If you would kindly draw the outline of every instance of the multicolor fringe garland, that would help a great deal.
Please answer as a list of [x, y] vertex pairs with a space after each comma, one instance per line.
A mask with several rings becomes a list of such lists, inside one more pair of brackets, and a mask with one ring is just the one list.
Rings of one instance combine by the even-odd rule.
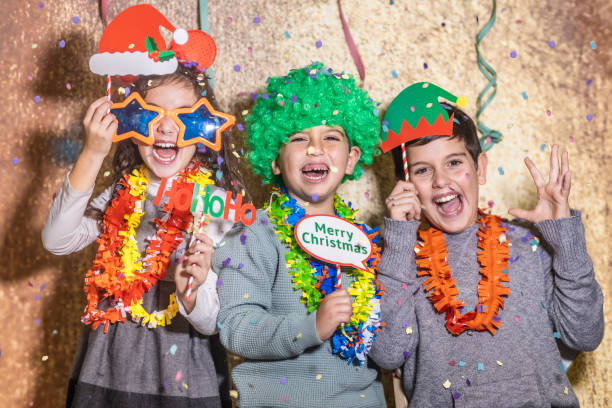
[[[167, 309], [150, 313], [146, 312], [142, 306], [142, 296], [161, 279], [170, 263], [170, 256], [183, 240], [183, 232], [187, 232], [193, 221], [193, 217], [189, 210], [180, 210], [175, 207], [161, 219], [153, 219], [158, 226], [156, 237], [150, 243], [143, 258], [137, 247], [136, 230], [140, 223], [144, 210], [145, 195], [149, 181], [146, 175], [146, 166], [125, 175], [117, 184], [111, 201], [104, 215], [104, 229], [97, 241], [100, 245], [92, 267], [86, 274], [84, 290], [87, 294], [88, 303], [82, 318], [83, 323], [92, 325], [94, 330], [102, 323], [106, 334], [110, 323], [126, 322], [126, 312], [131, 314], [133, 320], [152, 328], [169, 324], [178, 311], [178, 306], [172, 294]], [[175, 181], [178, 185], [198, 183], [202, 186], [213, 183], [210, 174], [200, 162], [193, 160], [185, 170], [178, 174]], [[107, 298], [110, 304], [106, 310], [99, 309], [98, 304]]]
[[417, 265], [419, 269], [418, 276], [431, 276], [422, 283], [426, 291], [430, 291], [427, 295], [439, 313], [445, 313], [447, 329], [454, 335], [459, 335], [466, 330], [482, 331], [487, 330], [493, 335], [501, 325], [501, 318], [497, 315], [500, 308], [504, 308], [504, 300], [500, 297], [510, 295], [510, 289], [500, 283], [510, 281], [508, 274], [508, 264], [509, 252], [506, 232], [507, 228], [500, 217], [488, 215], [479, 210], [478, 219], [480, 226], [478, 233], [478, 246], [481, 250], [477, 254], [481, 267], [480, 272], [482, 277], [478, 285], [478, 303], [475, 309], [462, 316], [460, 309], [464, 307], [463, 300], [457, 300], [456, 296], [459, 292], [447, 261], [448, 254], [443, 233], [432, 227], [419, 229], [420, 241], [415, 247]]
[[[353, 313], [349, 324], [337, 329], [330, 340], [332, 345], [332, 352], [347, 360], [349, 364], [356, 360], [360, 366], [366, 361], [366, 356], [374, 340], [376, 334], [384, 324], [380, 318], [380, 298], [384, 292], [375, 277], [375, 270], [380, 258], [380, 248], [377, 244], [379, 240], [378, 228], [369, 229], [363, 224], [356, 223], [354, 217], [357, 211], [351, 208], [350, 202], [347, 206], [337, 194], [334, 198], [334, 206], [336, 215], [352, 223], [362, 230], [371, 238], [373, 245], [372, 254], [366, 262], [369, 271], [354, 269], [348, 274], [355, 279], [347, 291], [353, 298]], [[306, 215], [305, 209], [298, 205], [295, 199], [290, 197], [286, 189], [276, 189], [280, 194], [274, 198], [268, 210], [269, 217], [276, 226], [276, 234], [280, 242], [288, 246], [289, 250], [285, 257], [288, 267], [291, 271], [294, 289], [302, 291], [302, 302], [306, 304], [309, 313], [317, 310], [323, 297], [335, 290], [340, 271], [337, 266], [328, 264], [310, 257], [297, 243], [294, 237], [294, 225]]]

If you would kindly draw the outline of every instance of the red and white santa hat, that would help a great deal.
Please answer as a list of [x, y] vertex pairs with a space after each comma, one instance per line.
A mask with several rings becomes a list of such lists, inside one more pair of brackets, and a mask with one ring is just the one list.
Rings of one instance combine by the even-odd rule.
[[[216, 46], [213, 39], [207, 34], [198, 30], [187, 31], [181, 28], [176, 28], [155, 8], [146, 4], [140, 4], [128, 8], [119, 14], [104, 30], [99, 47], [99, 52], [90, 58], [89, 65], [92, 72], [102, 75], [162, 75], [172, 73], [176, 71], [178, 60], [190, 62], [194, 67], [203, 70], [211, 66], [216, 56]], [[173, 33], [173, 39], [169, 50], [166, 43], [160, 32], [160, 27], [164, 27]]]

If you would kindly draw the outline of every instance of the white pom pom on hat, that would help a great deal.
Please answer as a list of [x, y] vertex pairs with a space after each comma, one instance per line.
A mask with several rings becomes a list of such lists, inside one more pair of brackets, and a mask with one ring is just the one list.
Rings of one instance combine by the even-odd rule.
[[174, 42], [180, 45], [184, 44], [188, 41], [189, 37], [189, 36], [188, 32], [184, 29], [180, 28], [178, 28], [174, 31], [173, 36], [173, 38]]

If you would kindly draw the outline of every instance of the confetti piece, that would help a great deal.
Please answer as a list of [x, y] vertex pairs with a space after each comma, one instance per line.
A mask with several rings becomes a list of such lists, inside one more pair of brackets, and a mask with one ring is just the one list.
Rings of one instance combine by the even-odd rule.
[[323, 375], [322, 377], [322, 374], [317, 374], [315, 378], [317, 381], [322, 379]]
[[48, 355], [44, 355], [43, 357], [42, 355], [42, 361], [47, 361], [48, 359]]
[[551, 116], [551, 111], [550, 110], [546, 110], [546, 114], [547, 116]]
[[246, 293], [244, 294], [243, 295], [243, 299], [248, 299], [250, 295], [248, 294], [250, 293]]
[[546, 304], [542, 301], [541, 304], [542, 308], [546, 309], [547, 308]]
[[180, 381], [180, 380], [182, 377], [182, 371], [180, 370], [176, 373], [175, 380], [176, 382]]
[[553, 333], [553, 337], [559, 339], [561, 338], [560, 332], [556, 331]]
[[513, 50], [513, 51], [510, 52], [510, 57], [512, 58], [516, 58], [517, 54], [517, 52]]
[[411, 326], [408, 326], [405, 331], [406, 331], [407, 336], [408, 335], [411, 335], [413, 332], [413, 330]]
[[364, 195], [365, 198], [368, 199], [370, 198], [370, 196], [369, 192], [365, 192]]
[[296, 335], [296, 339], [298, 339], [302, 337], [302, 333], [301, 332]]
[[452, 359], [449, 363], [450, 366], [455, 366], [456, 364], [457, 363], [453, 360]]
[[39, 318], [38, 320], [37, 318], [34, 322], [35, 325], [38, 325], [40, 322]]
[[545, 151], [546, 147], [546, 144], [541, 144], [540, 146], [540, 150], [543, 151]]
[[312, 195], [312, 199], [314, 202], [318, 201], [319, 195], [318, 197], [318, 193], [317, 195], [316, 193]]
[[297, 100], [297, 99], [296, 95], [292, 95], [291, 99], [290, 100], [291, 103], [295, 103]]
[[71, 90], [71, 84], [70, 83], [66, 83], [66, 88], [69, 90]]
[[591, 85], [593, 81], [592, 79], [588, 79], [586, 82], [586, 86], [590, 86]]
[[58, 334], [58, 330], [56, 329], [55, 328], [52, 332], [52, 335], [57, 335]]
[[396, 71], [394, 69], [393, 71], [392, 69], [391, 74], [393, 78], [398, 78], [398, 75]]
[[443, 384], [443, 387], [447, 389], [451, 386], [451, 382], [447, 379]]
[[453, 398], [456, 400], [460, 398], [461, 394], [458, 392], [454, 392], [453, 394]]
[[44, 3], [40, 2], [38, 6], [40, 9], [44, 8]]
[[237, 127], [239, 131], [244, 131], [244, 127], [243, 124], [239, 123], [238, 122]]
[[410, 352], [406, 351], [404, 351], [403, 354], [406, 359], [410, 357]]
[[110, 171], [105, 171], [103, 175], [105, 177], [111, 176], [109, 175], [111, 174]]
[[230, 259], [229, 257], [225, 259], [222, 263], [223, 267], [227, 267], [230, 263], [231, 261], [231, 257]]
[[19, 163], [19, 159], [16, 157], [15, 156], [12, 160], [12, 164], [15, 165], [17, 165]]
[[316, 48], [321, 48], [322, 46], [322, 41], [318, 40], [315, 44]]
[[234, 71], [239, 72], [241, 69], [240, 65], [236, 64], [238, 65], [236, 65], [233, 67]]
[[231, 17], [227, 17], [229, 18], [227, 19], [229, 24], [231, 24], [233, 20]]
[[284, 33], [284, 34], [286, 38], [290, 38], [290, 35], [288, 31], [286, 29]]
[[402, 298], [398, 298], [398, 299], [397, 303], [400, 307], [403, 301], [403, 300]]
[[587, 114], [586, 117], [587, 120], [590, 121], [593, 119], [593, 115], [591, 114]]
[[217, 322], [217, 326], [221, 331], [224, 327], [224, 326], [221, 322]]
[[215, 175], [217, 180], [221, 180], [223, 176], [223, 172], [221, 170], [217, 170]]
[[522, 95], [523, 99], [526, 100], [528, 99], [528, 96], [526, 92], [524, 91], [523, 90]]
[[460, 360], [458, 364], [460, 367], [463, 367], [467, 365], [467, 363], [463, 361]]
[[253, 20], [254, 23], [259, 24], [261, 22], [261, 18], [258, 16], [256, 16]]
[[34, 103], [39, 103], [41, 99], [40, 96], [35, 96], [34, 101], [36, 102]]
[[283, 378], [280, 379], [280, 383], [284, 385], [285, 384], [287, 383], [287, 379], [283, 377]]
[[569, 391], [568, 387], [566, 386], [563, 391], [565, 395], [568, 395]]
[[590, 45], [592, 49], [596, 49], [597, 47], [595, 41], [591, 41], [590, 44]]
[[484, 371], [484, 364], [481, 362], [480, 361], [477, 365], [477, 370], [480, 371]]
[[499, 166], [498, 171], [500, 175], [504, 175], [504, 171], [502, 167], [500, 167]]
[[238, 394], [237, 390], [230, 390], [229, 395], [230, 393], [230, 398], [236, 399], [238, 398]]
[[59, 46], [60, 48], [64, 48], [66, 44], [64, 40], [60, 40], [59, 42]]
[[241, 262], [238, 266], [239, 269], [242, 269], [244, 266], [243, 262], [242, 264]]
[[550, 48], [554, 48], [556, 44], [555, 41], [551, 40], [548, 44]]
[[503, 366], [503, 363], [500, 361], [498, 360], [496, 361], [497, 365], [502, 366]]
[[75, 23], [75, 24], [80, 22], [80, 20], [78, 16], [76, 16], [72, 18], [72, 22]]
[[176, 344], [172, 344], [169, 351], [171, 353], [169, 354], [175, 355], [176, 352], [178, 348]]

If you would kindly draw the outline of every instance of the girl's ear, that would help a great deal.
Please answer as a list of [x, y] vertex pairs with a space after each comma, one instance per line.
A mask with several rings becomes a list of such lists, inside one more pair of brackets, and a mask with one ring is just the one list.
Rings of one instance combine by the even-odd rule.
[[353, 147], [350, 147], [347, 165], [346, 167], [345, 174], [349, 175], [354, 173], [353, 172], [355, 167], [361, 155], [361, 151], [359, 147], [355, 146], [351, 146]]
[[271, 162], [270, 166], [272, 171], [274, 175], [280, 175], [281, 173], [280, 167], [279, 166], [277, 162], [279, 158], [277, 157]]
[[488, 160], [486, 153], [480, 153], [477, 160], [478, 166], [477, 172], [478, 180], [478, 181], [480, 185], [484, 185], [486, 182], [486, 175]]

